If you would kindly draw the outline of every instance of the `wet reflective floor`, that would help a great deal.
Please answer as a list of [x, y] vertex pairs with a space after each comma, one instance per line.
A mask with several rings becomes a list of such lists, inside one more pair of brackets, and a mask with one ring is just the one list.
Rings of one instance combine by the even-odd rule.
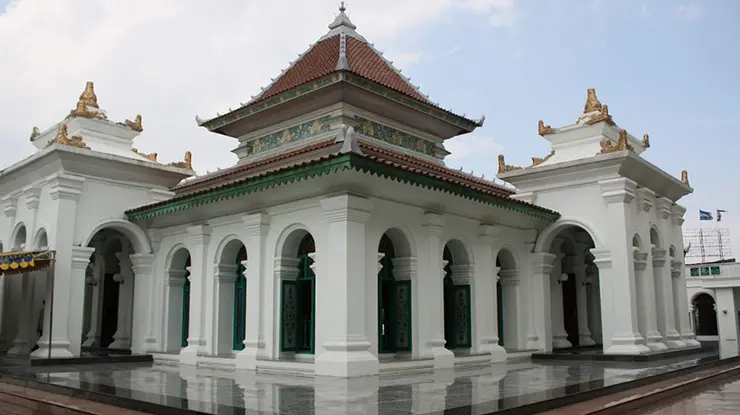
[[716, 355], [707, 354], [648, 363], [562, 362], [534, 363], [528, 360], [523, 362], [491, 365], [473, 369], [442, 370], [410, 374], [388, 374], [347, 380], [321, 377], [303, 377], [259, 372], [224, 370], [134, 363], [45, 368], [12, 368], [14, 377], [30, 377], [37, 381], [163, 405], [215, 414], [428, 414], [452, 410], [456, 413], [489, 413], [659, 374], [717, 359]]
[[658, 409], [648, 411], [641, 414], [646, 415], [726, 415], [740, 414], [740, 378], [732, 381], [714, 386], [701, 392], [694, 396], [670, 403]]

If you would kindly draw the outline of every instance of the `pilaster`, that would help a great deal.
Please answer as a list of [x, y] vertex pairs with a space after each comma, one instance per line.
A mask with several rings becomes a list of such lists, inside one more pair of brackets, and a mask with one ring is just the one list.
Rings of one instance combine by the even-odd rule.
[[314, 365], [316, 374], [343, 378], [378, 374], [379, 367], [378, 358], [369, 351], [371, 346], [366, 325], [367, 317], [367, 299], [365, 293], [366, 269], [366, 222], [370, 215], [372, 204], [369, 199], [346, 193], [320, 200], [326, 223], [326, 242], [321, 246], [326, 250], [322, 260], [321, 252], [317, 248], [318, 268], [321, 274], [317, 277], [316, 306], [317, 343], [324, 349], [316, 357]]
[[433, 212], [425, 212], [423, 218], [423, 226], [427, 238], [426, 253], [428, 260], [426, 273], [417, 285], [418, 289], [414, 294], [417, 298], [425, 300], [418, 302], [419, 314], [429, 316], [428, 320], [423, 318], [424, 324], [421, 328], [422, 356], [435, 359], [435, 369], [448, 368], [454, 367], [454, 354], [444, 347], [446, 342], [444, 336], [443, 281], [444, 273], [443, 249], [441, 235], [445, 228], [445, 219], [441, 214]]
[[[247, 236], [247, 251], [248, 259], [246, 265], [247, 294], [246, 309], [246, 334], [244, 342], [245, 348], [236, 355], [236, 369], [256, 369], [256, 360], [266, 357], [265, 348], [265, 338], [263, 328], [264, 310], [271, 310], [275, 308], [272, 301], [275, 297], [266, 293], [264, 288], [268, 286], [263, 270], [266, 259], [265, 243], [269, 228], [270, 218], [266, 213], [260, 212], [242, 217], [245, 232]], [[267, 321], [274, 321], [268, 317]]]
[[182, 347], [181, 336], [183, 309], [183, 290], [187, 277], [188, 273], [186, 269], [169, 269], [165, 271], [165, 283], [166, 303], [164, 309], [166, 319], [163, 332], [165, 336], [162, 342], [162, 349], [166, 352], [181, 352]]
[[[610, 266], [602, 268], [606, 263], [603, 257], [598, 263], [601, 283], [602, 312], [609, 315], [610, 327], [604, 326], [604, 352], [608, 354], [626, 354], [631, 355], [649, 352], [644, 339], [639, 333], [635, 281], [634, 258], [632, 254], [632, 239], [633, 207], [629, 205], [635, 198], [636, 183], [624, 177], [599, 181], [602, 192], [602, 197], [606, 205], [608, 226], [609, 230], [607, 244], [610, 248]], [[611, 332], [611, 343], [607, 349], [607, 330]], [[605, 307], [604, 297], [611, 297], [609, 307]], [[596, 254], [592, 249], [592, 254]]]
[[[681, 265], [679, 270], [680, 272], [676, 286], [677, 293], [676, 297], [682, 298], [682, 301], [673, 301], [678, 313], [677, 324], [677, 328], [680, 327], [681, 340], [689, 347], [699, 347], [700, 343], [696, 339], [689, 322], [688, 299], [685, 274], [683, 265]], [[675, 248], [675, 259], [682, 263], [683, 253], [684, 247], [682, 233], [682, 226], [684, 222], [684, 216], [686, 212], [686, 208], [680, 205], [674, 203], [671, 207], [672, 229], [672, 243]]]
[[596, 344], [592, 337], [592, 334], [589, 327], [589, 311], [588, 307], [589, 295], [587, 287], [586, 262], [585, 255], [587, 249], [587, 244], [578, 240], [575, 245], [576, 253], [573, 259], [573, 271], [575, 275], [576, 291], [577, 311], [579, 342], [579, 346], [591, 346]]
[[667, 264], [667, 250], [659, 248], [652, 248], [652, 262], [653, 272], [655, 279], [655, 286], [657, 313], [657, 319], [659, 331], [663, 336], [663, 341], [669, 349], [681, 348], [687, 346], [681, 340], [681, 336], [676, 329], [675, 322], [673, 291], [672, 280], [670, 274], [670, 268]]
[[205, 331], [203, 315], [209, 301], [213, 301], [213, 289], [212, 284], [208, 284], [208, 268], [207, 254], [211, 231], [210, 227], [204, 223], [187, 228], [187, 244], [191, 257], [191, 265], [190, 284], [191, 284], [188, 346], [183, 349], [180, 354], [180, 364], [197, 365], [197, 355], [205, 354], [206, 340], [204, 336]]
[[210, 347], [206, 347], [207, 354], [215, 355], [226, 355], [232, 352], [233, 348], [233, 333], [235, 314], [234, 306], [235, 298], [235, 284], [237, 277], [237, 264], [227, 264], [219, 263], [213, 265], [213, 280], [215, 304], [213, 304], [214, 311], [212, 317], [212, 322], [209, 333], [210, 343]]
[[156, 338], [152, 335], [154, 322], [152, 316], [156, 313], [151, 305], [152, 303], [151, 298], [156, 290], [155, 285], [155, 279], [153, 271], [154, 258], [154, 254], [148, 253], [135, 253], [128, 256], [131, 267], [133, 286], [133, 301], [132, 303], [133, 313], [131, 332], [132, 353], [138, 353], [142, 354], [152, 352], [156, 350]]
[[637, 279], [638, 315], [638, 323], [641, 335], [646, 339], [647, 345], [651, 351], [659, 351], [666, 350], [667, 346], [662, 342], [663, 336], [657, 330], [657, 322], [654, 286], [654, 282], [652, 279], [652, 267], [648, 267], [648, 253], [644, 252], [634, 251], [633, 253], [636, 281]]
[[551, 274], [553, 270], [553, 266], [556, 259], [556, 255], [544, 252], [545, 253], [533, 253], [529, 255], [531, 274], [528, 287], [531, 297], [530, 326], [536, 330], [528, 334], [528, 349], [536, 349], [543, 352], [549, 352], [553, 350], [552, 335], [551, 296]]
[[114, 335], [114, 342], [108, 347], [114, 349], [131, 349], [131, 331], [134, 297], [134, 275], [132, 270], [132, 266], [128, 244], [123, 244], [121, 252], [116, 253], [119, 265], [120, 272], [113, 278], [119, 285], [118, 320], [116, 333]]
[[480, 224], [478, 231], [479, 238], [476, 247], [475, 289], [472, 294], [475, 307], [475, 323], [473, 337], [476, 341], [478, 352], [491, 354], [491, 362], [505, 362], [507, 355], [505, 350], [500, 344], [498, 325], [498, 306], [496, 264], [496, 257], [502, 243], [500, 237], [501, 233], [499, 228], [489, 224]]
[[102, 294], [102, 290], [103, 286], [102, 281], [104, 262], [104, 255], [98, 250], [95, 251], [91, 274], [86, 279], [86, 283], [91, 292], [90, 309], [89, 316], [90, 322], [88, 331], [85, 342], [81, 345], [84, 347], [98, 347], [100, 344], [100, 321], [103, 303]]

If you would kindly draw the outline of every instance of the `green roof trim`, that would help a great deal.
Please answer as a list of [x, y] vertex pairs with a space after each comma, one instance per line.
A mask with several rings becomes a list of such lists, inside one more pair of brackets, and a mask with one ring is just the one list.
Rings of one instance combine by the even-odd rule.
[[440, 191], [483, 203], [510, 210], [540, 219], [553, 222], [559, 218], [560, 214], [503, 197], [488, 194], [418, 173], [407, 171], [401, 168], [386, 165], [356, 154], [343, 154], [328, 159], [255, 178], [247, 181], [224, 186], [208, 192], [188, 196], [148, 208], [130, 210], [126, 212], [127, 218], [132, 221], [151, 219], [160, 216], [183, 211], [218, 202], [243, 196], [298, 181], [349, 170], [356, 170], [403, 183]]

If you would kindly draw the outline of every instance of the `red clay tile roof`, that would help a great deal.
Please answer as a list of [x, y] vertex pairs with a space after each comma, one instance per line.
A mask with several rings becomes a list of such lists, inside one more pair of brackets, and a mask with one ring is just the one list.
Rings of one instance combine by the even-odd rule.
[[[252, 103], [258, 102], [334, 72], [336, 68], [340, 52], [340, 34], [325, 39], [320, 41], [311, 48], [256, 99]], [[431, 104], [431, 102], [406, 81], [393, 67], [372, 48], [367, 43], [352, 36], [346, 36], [346, 54], [349, 65], [349, 71], [389, 88], [405, 94], [423, 102]]]

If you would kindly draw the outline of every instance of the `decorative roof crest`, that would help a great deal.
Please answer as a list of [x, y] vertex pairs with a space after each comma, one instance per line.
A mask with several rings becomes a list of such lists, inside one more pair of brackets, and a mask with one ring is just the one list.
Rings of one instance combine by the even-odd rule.
[[649, 136], [647, 133], [643, 135], [642, 145], [644, 149], [650, 148], [650, 145]]
[[47, 147], [51, 146], [55, 144], [60, 144], [67, 145], [72, 147], [81, 148], [89, 148], [84, 142], [81, 136], [68, 137], [67, 128], [67, 124], [61, 124], [58, 129], [57, 134], [54, 139], [49, 141], [46, 146]]
[[187, 169], [192, 170], [192, 153], [189, 151], [185, 151], [184, 161], [176, 162], [172, 162], [167, 165], [170, 166]]
[[143, 132], [142, 116], [138, 113], [134, 121], [133, 121], [126, 119], [125, 122], [126, 125], [133, 130], [139, 132]]
[[531, 167], [537, 166], [543, 163], [549, 159], [555, 154], [555, 150], [551, 150], [549, 154], [544, 157], [532, 157], [532, 163]]
[[522, 170], [523, 168], [519, 166], [509, 165], [508, 166], [505, 162], [505, 158], [503, 154], [498, 155], [498, 174], [509, 172], [511, 171]]
[[594, 112], [602, 112], [602, 104], [598, 99], [594, 88], [589, 88], [587, 91], [587, 100], [585, 104], [583, 114], [586, 114]]
[[139, 152], [137, 148], [132, 148], [132, 151], [137, 154], [151, 161], [156, 162], [157, 162], [157, 159], [158, 153], [154, 152], [155, 153], [150, 153], [148, 154]]
[[32, 132], [30, 137], [30, 141], [32, 141], [40, 135], [39, 127], [35, 126], [32, 128]]
[[632, 151], [633, 147], [628, 143], [627, 134], [627, 130], [621, 129], [619, 133], [619, 138], [616, 144], [615, 144], [609, 139], [602, 140], [600, 143], [601, 147], [601, 151], [596, 154], [604, 154], [621, 151], [628, 150]]
[[554, 131], [550, 125], [545, 125], [543, 120], [539, 120], [538, 123], [538, 134], [541, 136], [554, 133]]
[[82, 117], [94, 119], [107, 119], [107, 116], [104, 111], [100, 110], [96, 95], [94, 89], [94, 83], [91, 81], [87, 81], [86, 86], [79, 98], [75, 108], [70, 112], [70, 116], [77, 117]]
[[689, 182], [688, 174], [687, 170], [682, 170], [681, 175], [681, 180], [684, 184], [689, 185], [690, 185]]

